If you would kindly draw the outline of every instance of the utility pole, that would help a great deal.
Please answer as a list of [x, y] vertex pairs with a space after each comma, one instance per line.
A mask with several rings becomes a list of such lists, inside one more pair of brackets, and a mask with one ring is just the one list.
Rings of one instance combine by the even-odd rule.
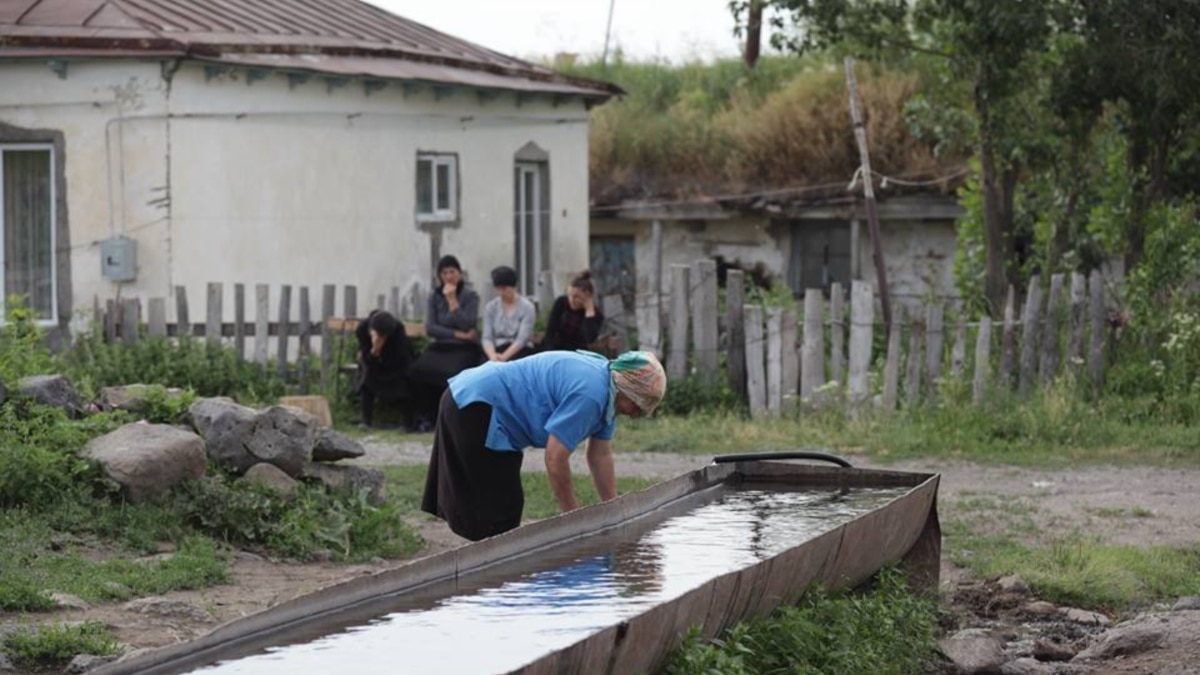
[[759, 58], [761, 50], [762, 17], [763, 13], [763, 0], [750, 0], [748, 8], [748, 15], [746, 39], [743, 55], [744, 63], [748, 69], [754, 69]]
[[610, 5], [608, 14], [606, 31], [602, 56], [602, 67], [607, 66], [607, 56], [609, 49], [612, 22], [615, 0], [610, 0]]
[[872, 246], [873, 257], [879, 290], [883, 317], [886, 328], [889, 332], [892, 324], [892, 317], [889, 294], [873, 185], [873, 174], [871, 169], [866, 131], [860, 106], [858, 87], [854, 69], [854, 58], [846, 57], [845, 67], [852, 121], [861, 161], [861, 173], [864, 189], [865, 206]]

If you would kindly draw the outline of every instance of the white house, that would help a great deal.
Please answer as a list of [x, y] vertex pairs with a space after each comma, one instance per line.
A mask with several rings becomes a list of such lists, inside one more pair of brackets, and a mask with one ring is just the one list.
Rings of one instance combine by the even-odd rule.
[[41, 318], [60, 327], [84, 318], [96, 298], [168, 296], [177, 285], [201, 299], [206, 283], [353, 284], [368, 298], [391, 287], [430, 286], [434, 259], [453, 253], [477, 282], [502, 263], [517, 267], [529, 294], [543, 270], [560, 280], [588, 264], [587, 118], [589, 108], [621, 92], [613, 85], [570, 77], [460, 40], [355, 0], [4, 0], [0, 5], [0, 209], [4, 295], [24, 294]]

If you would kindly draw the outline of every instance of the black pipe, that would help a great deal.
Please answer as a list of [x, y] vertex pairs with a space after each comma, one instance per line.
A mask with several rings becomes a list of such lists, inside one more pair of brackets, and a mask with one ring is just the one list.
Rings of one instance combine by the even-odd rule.
[[826, 461], [847, 468], [853, 468], [850, 462], [838, 456], [828, 453], [812, 451], [793, 451], [791, 452], [749, 453], [715, 456], [712, 462], [717, 464], [746, 461], [777, 460], [800, 459]]

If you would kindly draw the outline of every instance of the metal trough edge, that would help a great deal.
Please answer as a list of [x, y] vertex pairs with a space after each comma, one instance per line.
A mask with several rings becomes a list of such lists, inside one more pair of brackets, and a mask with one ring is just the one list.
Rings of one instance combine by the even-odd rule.
[[[707, 638], [739, 620], [763, 614], [799, 597], [813, 582], [834, 588], [861, 583], [884, 565], [899, 560], [920, 573], [916, 585], [936, 589], [940, 539], [936, 511], [937, 475], [813, 466], [771, 461], [755, 461], [711, 465], [616, 499], [523, 526], [499, 536], [412, 561], [381, 572], [340, 582], [222, 625], [194, 640], [133, 654], [91, 671], [94, 675], [161, 674], [208, 663], [219, 653], [288, 627], [451, 578], [455, 578], [605, 530], [649, 514], [666, 505], [727, 481], [799, 482], [847, 487], [854, 485], [908, 485], [915, 489], [886, 505], [770, 559], [716, 579], [673, 600], [518, 669], [515, 673], [571, 672], [622, 673], [646, 671], [678, 644], [687, 628], [698, 623]], [[864, 563], [849, 550], [871, 539], [872, 528], [889, 528], [882, 546], [869, 545], [870, 561]], [[789, 570], [772, 581], [769, 574], [775, 566]], [[901, 513], [885, 518], [874, 517], [882, 512], [893, 511], [902, 503]], [[816, 553], [796, 554], [821, 541]]]

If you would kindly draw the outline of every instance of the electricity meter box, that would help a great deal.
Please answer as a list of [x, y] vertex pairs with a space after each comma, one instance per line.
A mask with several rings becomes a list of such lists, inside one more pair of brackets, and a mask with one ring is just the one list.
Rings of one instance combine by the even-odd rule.
[[118, 237], [100, 241], [102, 272], [102, 278], [116, 282], [132, 281], [136, 279], [136, 240], [124, 237]]

